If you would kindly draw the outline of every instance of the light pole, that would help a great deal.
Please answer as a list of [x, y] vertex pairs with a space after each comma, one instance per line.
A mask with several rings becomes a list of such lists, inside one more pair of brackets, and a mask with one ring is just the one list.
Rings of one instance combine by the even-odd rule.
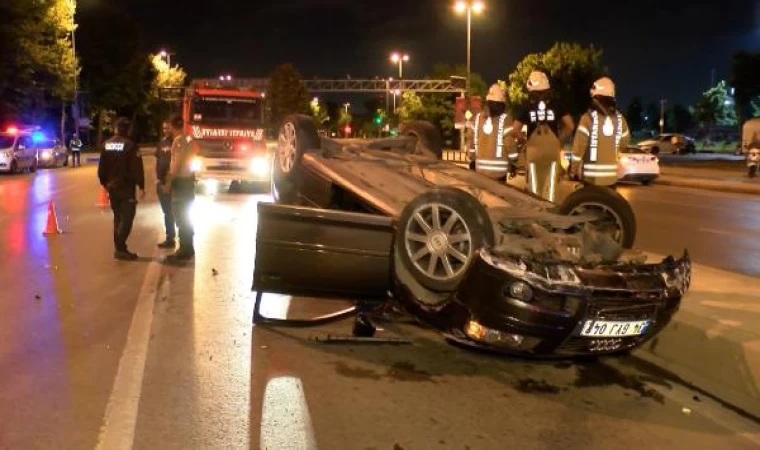
[[[78, 92], [78, 68], [76, 48], [76, 38], [75, 33], [77, 26], [75, 21], [76, 7], [76, 1], [72, 0], [71, 32], [72, 45], [72, 49], [74, 61], [74, 67], [75, 71], [73, 81], [73, 93], [72, 116], [74, 120], [74, 133], [78, 136], [80, 121], [79, 115]], [[65, 146], [65, 135], [60, 136]], [[61, 129], [62, 133], [65, 130]]]
[[350, 103], [346, 102], [348, 103], [344, 103], [343, 105], [345, 108], [345, 112], [347, 116], [348, 114], [348, 108], [350, 107]]
[[457, 14], [466, 14], [467, 22], [467, 64], [466, 87], [467, 94], [469, 94], [471, 79], [471, 42], [472, 20], [472, 15], [482, 13], [485, 8], [485, 4], [479, 0], [458, 0], [455, 4], [454, 8]]
[[660, 119], [659, 123], [660, 127], [660, 134], [662, 135], [664, 132], [664, 127], [665, 121], [664, 117], [665, 109], [665, 105], [668, 101], [665, 99], [661, 99], [660, 102], [661, 107], [660, 114]]
[[403, 80], [403, 62], [407, 62], [411, 59], [408, 54], [403, 54], [395, 52], [390, 55], [390, 61], [398, 64], [399, 72], [399, 78]]
[[398, 89], [396, 89], [392, 91], [393, 97], [393, 111], [395, 115], [397, 109], [396, 105], [397, 105], [396, 101], [396, 97], [402, 92]]
[[163, 57], [161, 58], [166, 58], [167, 64], [169, 67], [170, 69], [171, 67], [171, 57], [174, 53], [167, 52], [166, 50], [162, 50], [159, 52], [159, 56]]

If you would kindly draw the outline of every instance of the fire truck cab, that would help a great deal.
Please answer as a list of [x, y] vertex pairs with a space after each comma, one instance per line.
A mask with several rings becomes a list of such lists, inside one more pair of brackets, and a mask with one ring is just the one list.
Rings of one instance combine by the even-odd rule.
[[230, 189], [241, 188], [245, 186], [268, 187], [270, 183], [272, 154], [267, 150], [264, 117], [264, 92], [244, 88], [228, 82], [213, 80], [195, 80], [186, 91], [183, 99], [182, 110], [186, 134], [195, 140], [199, 148], [199, 155], [191, 161], [202, 190], [215, 193], [221, 183], [230, 183]]

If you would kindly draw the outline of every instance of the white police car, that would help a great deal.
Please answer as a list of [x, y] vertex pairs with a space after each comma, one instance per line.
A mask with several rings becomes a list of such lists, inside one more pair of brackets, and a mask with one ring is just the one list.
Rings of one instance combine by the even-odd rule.
[[27, 169], [30, 172], [35, 172], [38, 166], [37, 146], [33, 138], [33, 132], [19, 129], [14, 127], [11, 127], [0, 133], [0, 172], [13, 173], [17, 173]]

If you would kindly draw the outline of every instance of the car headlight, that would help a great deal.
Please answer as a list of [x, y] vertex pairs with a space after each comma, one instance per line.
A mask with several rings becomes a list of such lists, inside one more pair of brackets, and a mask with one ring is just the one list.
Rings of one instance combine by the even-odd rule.
[[193, 158], [191, 162], [190, 167], [191, 172], [196, 172], [201, 171], [203, 164], [202, 165], [202, 160], [200, 158], [196, 157], [197, 158]]
[[10, 158], [12, 155], [10, 151], [0, 151], [0, 156], [4, 158]]
[[570, 266], [564, 265], [551, 265], [546, 267], [547, 280], [554, 284], [577, 285], [583, 284], [581, 280], [576, 273]]
[[51, 151], [47, 150], [43, 151], [41, 156], [42, 156], [43, 159], [49, 159], [53, 156], [52, 155]]
[[259, 176], [263, 176], [268, 173], [269, 167], [267, 158], [261, 157], [256, 157], [251, 160], [249, 168], [250, 172], [254, 174]]

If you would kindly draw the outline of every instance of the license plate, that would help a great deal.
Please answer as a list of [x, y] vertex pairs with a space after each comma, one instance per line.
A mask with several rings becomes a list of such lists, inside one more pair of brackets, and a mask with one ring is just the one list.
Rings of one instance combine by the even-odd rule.
[[585, 323], [581, 332], [581, 336], [588, 337], [622, 337], [643, 335], [650, 322], [648, 320], [640, 321], [603, 321], [587, 320]]

